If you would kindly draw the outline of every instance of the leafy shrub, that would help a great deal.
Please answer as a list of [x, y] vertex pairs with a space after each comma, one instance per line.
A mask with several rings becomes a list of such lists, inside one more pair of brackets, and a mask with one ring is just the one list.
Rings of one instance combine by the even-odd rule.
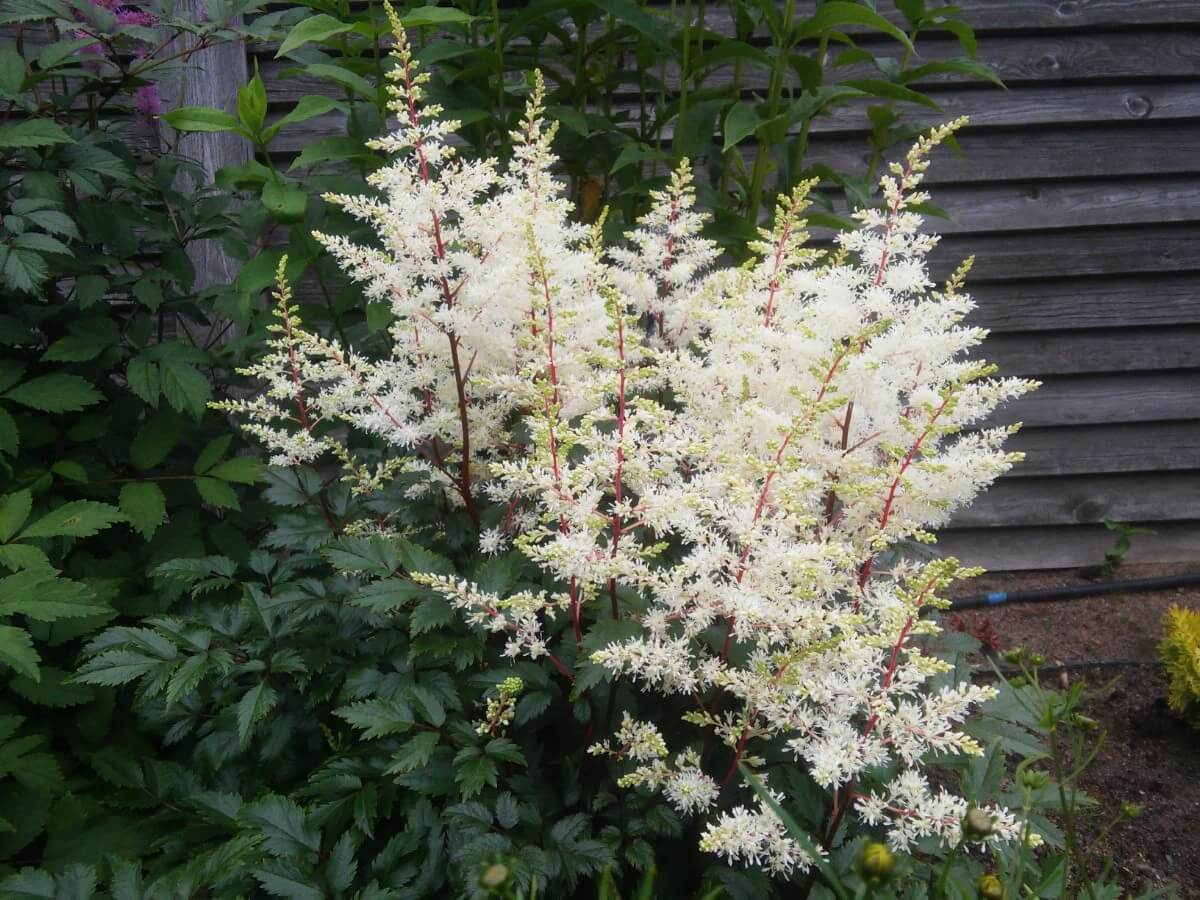
[[[955, 126], [934, 130], [884, 182], [885, 211], [867, 211], [830, 260], [804, 246], [805, 184], [780, 200], [776, 221], [751, 248], [756, 265], [709, 271], [717, 251], [701, 236], [687, 169], [682, 167], [623, 249], [603, 256], [599, 229], [569, 224], [570, 204], [557, 193], [538, 79], [508, 166], [455, 161], [436, 107], [422, 108], [423, 83], [398, 21], [390, 103], [401, 129], [378, 143], [398, 158], [369, 177], [377, 194], [329, 198], [378, 232], [382, 248], [316, 235], [373, 300], [391, 304], [391, 352], [374, 360], [302, 327], [280, 264], [277, 320], [267, 356], [247, 370], [266, 386], [256, 397], [221, 402], [271, 448], [276, 500], [296, 506], [266, 538], [288, 555], [250, 554], [248, 580], [228, 556], [166, 564], [158, 573], [188, 585], [192, 603], [142, 629], [112, 629], [90, 644], [83, 683], [136, 683], [143, 714], [189, 750], [192, 774], [235, 793], [191, 793], [222, 842], [162, 878], [207, 879], [237, 894], [251, 875], [269, 892], [299, 897], [302, 884], [407, 897], [470, 891], [474, 874], [503, 857], [518, 884], [565, 892], [609, 867], [646, 869], [678, 838], [696, 854], [680, 818], [709, 815], [699, 849], [789, 881], [811, 870], [840, 892], [841, 879], [824, 859], [854, 808], [852, 833], [877, 832], [917, 858], [974, 838], [998, 847], [1027, 829], [1003, 808], [929, 788], [920, 766], [931, 757], [990, 757], [957, 723], [995, 690], [963, 685], [916, 638], [938, 633], [923, 613], [961, 570], [953, 560], [914, 564], [884, 553], [942, 520], [1015, 461], [999, 447], [1009, 429], [958, 432], [1031, 386], [957, 357], [983, 333], [956, 325], [969, 308], [960, 270], [942, 292], [929, 293], [923, 259], [933, 240], [918, 233], [924, 156]], [[786, 828], [774, 797], [739, 787], [738, 768], [802, 794], [822, 848]], [[737, 893], [769, 891], [763, 876], [714, 867], [709, 875]], [[236, 586], [243, 597], [236, 609], [205, 596]], [[344, 464], [341, 475], [307, 468], [330, 453]], [[701, 863], [675, 891], [697, 890]], [[345, 425], [367, 437], [347, 445]]]
[[1167, 612], [1163, 639], [1158, 649], [1169, 680], [1168, 704], [1174, 712], [1200, 723], [1200, 648], [1200, 612], [1182, 607], [1173, 607]]
[[17, 42], [0, 47], [0, 91], [7, 107], [0, 135], [0, 422], [0, 653], [7, 681], [0, 702], [4, 739], [0, 801], [8, 827], [0, 827], [0, 861], [92, 862], [110, 851], [136, 856], [151, 838], [138, 824], [146, 798], [128, 790], [123, 771], [129, 763], [158, 749], [138, 731], [128, 705], [111, 689], [71, 681], [82, 641], [116, 621], [130, 621], [159, 607], [146, 569], [166, 559], [244, 545], [239, 494], [262, 473], [261, 461], [240, 455], [222, 418], [206, 408], [219, 355], [173, 327], [183, 317], [202, 328], [213, 321], [212, 295], [198, 293], [188, 250], [193, 241], [219, 237], [231, 226], [227, 195], [184, 188], [195, 166], [134, 139], [160, 104], [155, 80], [176, 63], [162, 41], [189, 30], [203, 47], [231, 35], [219, 22], [181, 23], [156, 8], [33, 0], [4, 5], [0, 22], [17, 25]]
[[[876, 4], [827, 0], [819, 5], [745, 0], [652, 5], [581, 0], [518, 5], [462, 0], [450, 6], [407, 8], [402, 21], [416, 34], [416, 59], [433, 67], [429, 95], [464, 125], [458, 135], [476, 157], [509, 155], [507, 136], [517, 123], [534, 69], [542, 71], [548, 83], [548, 114], [563, 125], [558, 142], [561, 170], [582, 220], [591, 222], [607, 204], [609, 237], [616, 237], [647, 209], [647, 187], [664, 187], [681, 156], [697, 164], [701, 200], [714, 214], [706, 232], [730, 252], [742, 252], [775, 193], [787, 193], [814, 176], [847, 198], [850, 208], [872, 204], [878, 171], [888, 151], [915, 139], [925, 125], [911, 120], [913, 111], [940, 111], [936, 96], [923, 88], [932, 79], [964, 76], [999, 83], [993, 72], [976, 60], [975, 34], [956, 7], [909, 0], [896, 3], [901, 27], [874, 9]], [[284, 72], [305, 78], [322, 97], [337, 97], [352, 139], [336, 136], [319, 139], [301, 151], [296, 167], [333, 163], [343, 171], [372, 165], [359, 140], [382, 132], [387, 100], [382, 85], [388, 25], [379, 6], [354, 7], [327, 0], [315, 0], [307, 7], [266, 14], [251, 26], [257, 36], [282, 35], [277, 54], [297, 63]], [[827, 166], [809, 144], [813, 122], [848, 104], [861, 112], [861, 129], [869, 133], [866, 171]], [[923, 63], [919, 40], [936, 32], [954, 36], [963, 55]], [[845, 205], [816, 194], [825, 210], [812, 213], [814, 223], [846, 228]]]

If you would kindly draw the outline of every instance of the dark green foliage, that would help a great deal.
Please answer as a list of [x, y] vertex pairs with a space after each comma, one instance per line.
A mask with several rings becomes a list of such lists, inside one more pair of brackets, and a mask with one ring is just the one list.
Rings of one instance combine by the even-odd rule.
[[[264, 339], [262, 294], [286, 251], [307, 324], [366, 349], [391, 316], [345, 283], [310, 232], [351, 233], [355, 226], [319, 198], [325, 190], [358, 190], [379, 160], [364, 145], [386, 129], [382, 10], [323, 0], [262, 13], [236, 30], [220, 22], [260, 4], [208, 2], [209, 22], [119, 26], [108, 9], [53, 0], [13, 0], [0, 21], [23, 24], [22, 42], [0, 48], [0, 199], [0, 674], [0, 896], [22, 898], [262, 897], [326, 898], [517, 897], [758, 898], [875, 890], [874, 896], [972, 897], [984, 862], [923, 851], [898, 862], [892, 883], [866, 885], [862, 859], [869, 834], [830, 821], [828, 798], [780, 746], [763, 750], [792, 827], [832, 848], [824, 878], [783, 884], [715, 864], [663, 799], [616, 786], [617, 766], [586, 751], [643, 699], [585, 657], [628, 630], [634, 601], [619, 597], [622, 620], [587, 620], [579, 658], [513, 662], [497, 639], [464, 625], [447, 601], [410, 578], [418, 572], [460, 575], [496, 592], [547, 587], [518, 554], [481, 559], [468, 518], [431, 496], [413, 502], [405, 479], [365, 501], [314, 469], [263, 471], [206, 402], [245, 388], [230, 374]], [[867, 3], [782, 4], [751, 1], [673, 4], [675, 14], [615, 0], [504, 5], [465, 0], [453, 6], [401, 8], [435, 77], [431, 93], [463, 122], [470, 153], [501, 153], [535, 66], [546, 70], [564, 165], [583, 218], [612, 205], [611, 228], [629, 223], [678, 154], [698, 159], [719, 240], [744, 236], [773, 192], [810, 176], [823, 179], [832, 213], [866, 203], [885, 152], [917, 133], [899, 111], [937, 104], [912, 86], [941, 73], [989, 74], [974, 61], [974, 36], [953, 9], [897, 0], [906, 28], [892, 26]], [[120, 134], [157, 75], [162, 28], [193, 30], [204, 45], [235, 38], [280, 41], [275, 54], [322, 88], [282, 109], [258, 74], [239, 92], [234, 113], [186, 106], [165, 116], [179, 131], [235, 131], [254, 145], [255, 159], [220, 172], [212, 186], [185, 159], [137, 149]], [[1053, 784], [1013, 784], [1004, 759], [1038, 756], [1048, 727], [1028, 710], [1028, 691], [1008, 686], [974, 734], [990, 750], [981, 760], [949, 760], [969, 798], [1023, 804], [1051, 844], [1061, 839], [1043, 813], [1057, 802]], [[868, 172], [836, 173], [808, 161], [810, 123], [838, 105], [860, 104], [872, 154]], [[187, 250], [197, 240], [218, 240], [243, 266], [234, 283], [200, 288]], [[919, 34], [940, 29], [960, 40], [964, 58], [921, 65], [912, 49]], [[342, 128], [285, 160], [279, 137], [320, 115]], [[521, 682], [506, 728], [487, 720], [487, 705], [515, 675]], [[726, 807], [752, 799], [735, 780], [721, 799]], [[377, 517], [403, 538], [350, 527]], [[705, 15], [731, 19], [735, 36], [715, 34]], [[1034, 881], [1052, 885], [1058, 857], [1049, 857]]]
[[[108, 624], [130, 622], [161, 607], [146, 570], [160, 560], [243, 545], [245, 521], [235, 515], [247, 486], [260, 478], [262, 463], [242, 455], [221, 418], [207, 411], [221, 354], [174, 326], [185, 317], [203, 335], [213, 320], [212, 295], [199, 292], [187, 248], [196, 240], [219, 236], [232, 226], [227, 195], [185, 189], [192, 165], [168, 154], [141, 150], [125, 136], [134, 110], [164, 59], [146, 52], [163, 36], [140, 24], [120, 24], [108, 10], [82, 3], [70, 9], [54, 0], [4, 5], [3, 21], [19, 24], [18, 42], [0, 46], [0, 89], [7, 106], [0, 136], [0, 506], [0, 714], [4, 739], [0, 765], [0, 866], [37, 859], [57, 868], [63, 892], [83, 894], [83, 869], [60, 869], [71, 862], [95, 863], [111, 852], [136, 858], [153, 837], [141, 823], [153, 801], [133, 776], [158, 747], [136, 728], [128, 703], [111, 687], [71, 679], [82, 643]], [[231, 34], [213, 22], [199, 29], [213, 42]], [[178, 23], [159, 22], [169, 34]]]

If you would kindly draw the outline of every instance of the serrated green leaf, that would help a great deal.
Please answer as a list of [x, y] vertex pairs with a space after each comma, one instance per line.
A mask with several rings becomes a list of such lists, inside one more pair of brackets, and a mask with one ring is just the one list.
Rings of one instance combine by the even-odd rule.
[[325, 868], [326, 879], [329, 885], [335, 892], [340, 893], [348, 891], [353, 881], [357, 871], [356, 849], [354, 843], [352, 832], [346, 831], [339, 839], [331, 850]]
[[429, 762], [440, 740], [440, 733], [435, 731], [425, 731], [406, 741], [393, 756], [391, 764], [385, 774], [407, 773], [426, 766]]
[[237, 456], [223, 461], [206, 472], [207, 475], [226, 481], [247, 485], [253, 484], [261, 480], [265, 467], [263, 461], [256, 457], [244, 456]]
[[345, 720], [352, 726], [362, 730], [364, 739], [371, 739], [409, 731], [415, 723], [412, 714], [412, 710], [403, 702], [396, 700], [375, 699], [363, 701], [335, 710], [334, 714]]
[[0, 662], [12, 667], [18, 674], [29, 678], [35, 682], [40, 680], [39, 667], [40, 657], [34, 649], [31, 637], [25, 630], [14, 626], [0, 625]]
[[29, 568], [0, 579], [0, 616], [19, 614], [41, 622], [54, 622], [61, 619], [80, 618], [108, 613], [108, 608], [95, 602], [95, 593], [84, 584], [57, 576], [53, 569]]
[[173, 408], [181, 412], [189, 412], [198, 420], [203, 416], [212, 389], [207, 379], [191, 365], [173, 360], [164, 360], [159, 364], [162, 394]]
[[244, 694], [237, 704], [237, 715], [239, 742], [245, 747], [253, 731], [254, 726], [271, 712], [277, 703], [278, 697], [273, 687], [264, 679]]
[[119, 508], [139, 532], [149, 541], [162, 523], [166, 510], [166, 499], [160, 487], [152, 482], [138, 482], [126, 484], [122, 487], [119, 496]]
[[483, 755], [478, 755], [455, 762], [455, 783], [459, 786], [461, 798], [468, 799], [479, 794], [486, 785], [496, 786], [497, 780], [497, 767], [495, 761]]
[[67, 708], [82, 705], [93, 700], [96, 694], [90, 687], [69, 682], [73, 674], [51, 666], [41, 666], [39, 682], [24, 676], [19, 676], [9, 681], [9, 688], [15, 693], [31, 703], [50, 708]]
[[194, 479], [194, 484], [202, 500], [219, 508], [240, 509], [240, 505], [235, 491], [228, 483], [206, 476], [201, 476]]
[[34, 148], [69, 143], [73, 140], [62, 127], [48, 119], [34, 118], [0, 127], [0, 149]]
[[157, 466], [166, 459], [178, 441], [180, 426], [179, 419], [168, 411], [151, 417], [137, 431], [130, 447], [129, 456], [131, 463], [140, 470], [148, 470]]
[[454, 565], [447, 559], [421, 546], [402, 539], [397, 543], [401, 554], [401, 562], [406, 572], [451, 575], [455, 573]]
[[109, 746], [101, 749], [92, 755], [89, 761], [90, 766], [105, 782], [116, 787], [131, 788], [139, 788], [145, 784], [145, 777], [140, 764], [136, 759], [124, 750], [114, 746]]
[[386, 577], [392, 575], [401, 565], [402, 552], [396, 541], [387, 537], [375, 535], [369, 538], [341, 538], [331, 545], [323, 549], [322, 554], [341, 572], [365, 572], [378, 577]]
[[129, 361], [126, 371], [126, 380], [129, 387], [138, 397], [151, 406], [157, 406], [161, 387], [161, 383], [158, 364], [139, 355]]
[[326, 893], [314, 885], [314, 876], [306, 872], [288, 860], [277, 859], [253, 870], [253, 874], [267, 894], [289, 900], [326, 900]]
[[526, 758], [517, 745], [510, 739], [501, 737], [491, 740], [484, 749], [485, 754], [495, 759], [522, 765], [527, 765]]
[[194, 474], [200, 475], [208, 472], [225, 454], [233, 440], [233, 434], [226, 434], [212, 440], [205, 446], [197, 457], [193, 467]]
[[243, 807], [239, 815], [241, 820], [256, 827], [263, 836], [263, 848], [273, 855], [282, 857], [315, 854], [320, 850], [321, 836], [319, 830], [310, 823], [304, 810], [288, 797], [271, 796], [263, 800]]
[[25, 528], [19, 535], [19, 539], [27, 539], [57, 537], [90, 537], [118, 522], [128, 521], [118, 508], [100, 502], [79, 500], [66, 503], [41, 517]]
[[429, 689], [420, 685], [414, 685], [409, 688], [409, 693], [415, 706], [429, 723], [435, 727], [440, 727], [445, 723], [446, 717], [445, 709], [440, 699]]
[[55, 413], [79, 410], [103, 400], [103, 395], [95, 389], [91, 383], [78, 376], [62, 373], [55, 373], [37, 377], [13, 387], [2, 396], [8, 399], [39, 411]]
[[409, 620], [409, 628], [412, 634], [419, 635], [438, 627], [449, 624], [455, 619], [454, 611], [447, 600], [439, 595], [435, 595], [422, 600], [414, 609]]
[[10, 455], [15, 457], [19, 449], [19, 433], [16, 423], [8, 412], [0, 407], [0, 452]]
[[6, 542], [12, 538], [27, 519], [32, 509], [32, 493], [27, 490], [22, 490], [0, 497], [0, 542]]

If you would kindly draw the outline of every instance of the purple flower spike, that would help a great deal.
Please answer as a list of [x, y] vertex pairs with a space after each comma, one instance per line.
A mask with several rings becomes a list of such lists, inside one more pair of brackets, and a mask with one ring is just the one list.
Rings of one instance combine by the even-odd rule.
[[148, 119], [161, 115], [163, 111], [162, 101], [156, 84], [149, 84], [136, 89], [133, 98], [133, 107], [138, 114]]

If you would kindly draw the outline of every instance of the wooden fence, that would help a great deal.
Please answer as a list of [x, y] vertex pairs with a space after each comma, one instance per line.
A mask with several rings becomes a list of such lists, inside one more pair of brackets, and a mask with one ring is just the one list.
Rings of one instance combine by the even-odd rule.
[[[968, 113], [972, 123], [960, 139], [964, 157], [939, 152], [928, 178], [936, 202], [952, 215], [935, 259], [943, 271], [969, 253], [978, 256], [969, 284], [980, 305], [973, 321], [994, 331], [983, 352], [1007, 374], [1036, 377], [1045, 383], [1039, 391], [1002, 411], [998, 421], [1026, 423], [1012, 444], [1028, 458], [942, 534], [942, 547], [967, 561], [998, 569], [1053, 568], [1098, 563], [1114, 538], [1104, 520], [1150, 526], [1156, 534], [1136, 537], [1129, 559], [1148, 561], [1200, 561], [1200, 0], [958, 0], [979, 36], [980, 58], [997, 70], [1008, 89], [951, 77], [926, 86], [949, 117]], [[843, 170], [861, 170], [868, 154], [861, 111], [843, 109], [813, 124], [810, 154]], [[260, 60], [272, 99], [290, 102], [314, 86], [285, 76], [267, 54]], [[280, 152], [295, 152], [318, 137], [341, 132], [340, 123], [318, 119], [289, 131]], [[959, 55], [953, 41], [929, 36], [920, 47], [923, 57]], [[220, 72], [243, 71], [241, 58]]]
[[[1008, 89], [952, 78], [927, 87], [950, 116], [966, 113], [972, 123], [961, 139], [964, 157], [941, 153], [929, 173], [935, 202], [952, 214], [938, 258], [944, 267], [968, 254], [977, 254], [970, 284], [980, 306], [973, 322], [994, 330], [984, 352], [1007, 374], [1037, 377], [1042, 390], [1004, 410], [999, 419], [1026, 423], [1013, 445], [1027, 453], [1027, 461], [960, 516], [941, 538], [944, 550], [994, 569], [1047, 568], [1094, 564], [1114, 540], [1104, 520], [1147, 525], [1157, 533], [1136, 538], [1129, 559], [1200, 562], [1200, 2], [1196, 0], [960, 0], [968, 19], [978, 31], [981, 59], [996, 68]], [[845, 110], [817, 121], [810, 136], [813, 156], [845, 170], [861, 169], [867, 154], [861, 111]], [[920, 48], [927, 57], [956, 55], [953, 40], [928, 37]], [[298, 148], [328, 130], [319, 120], [290, 132]], [[288, 94], [289, 84], [278, 79], [271, 93]]]

